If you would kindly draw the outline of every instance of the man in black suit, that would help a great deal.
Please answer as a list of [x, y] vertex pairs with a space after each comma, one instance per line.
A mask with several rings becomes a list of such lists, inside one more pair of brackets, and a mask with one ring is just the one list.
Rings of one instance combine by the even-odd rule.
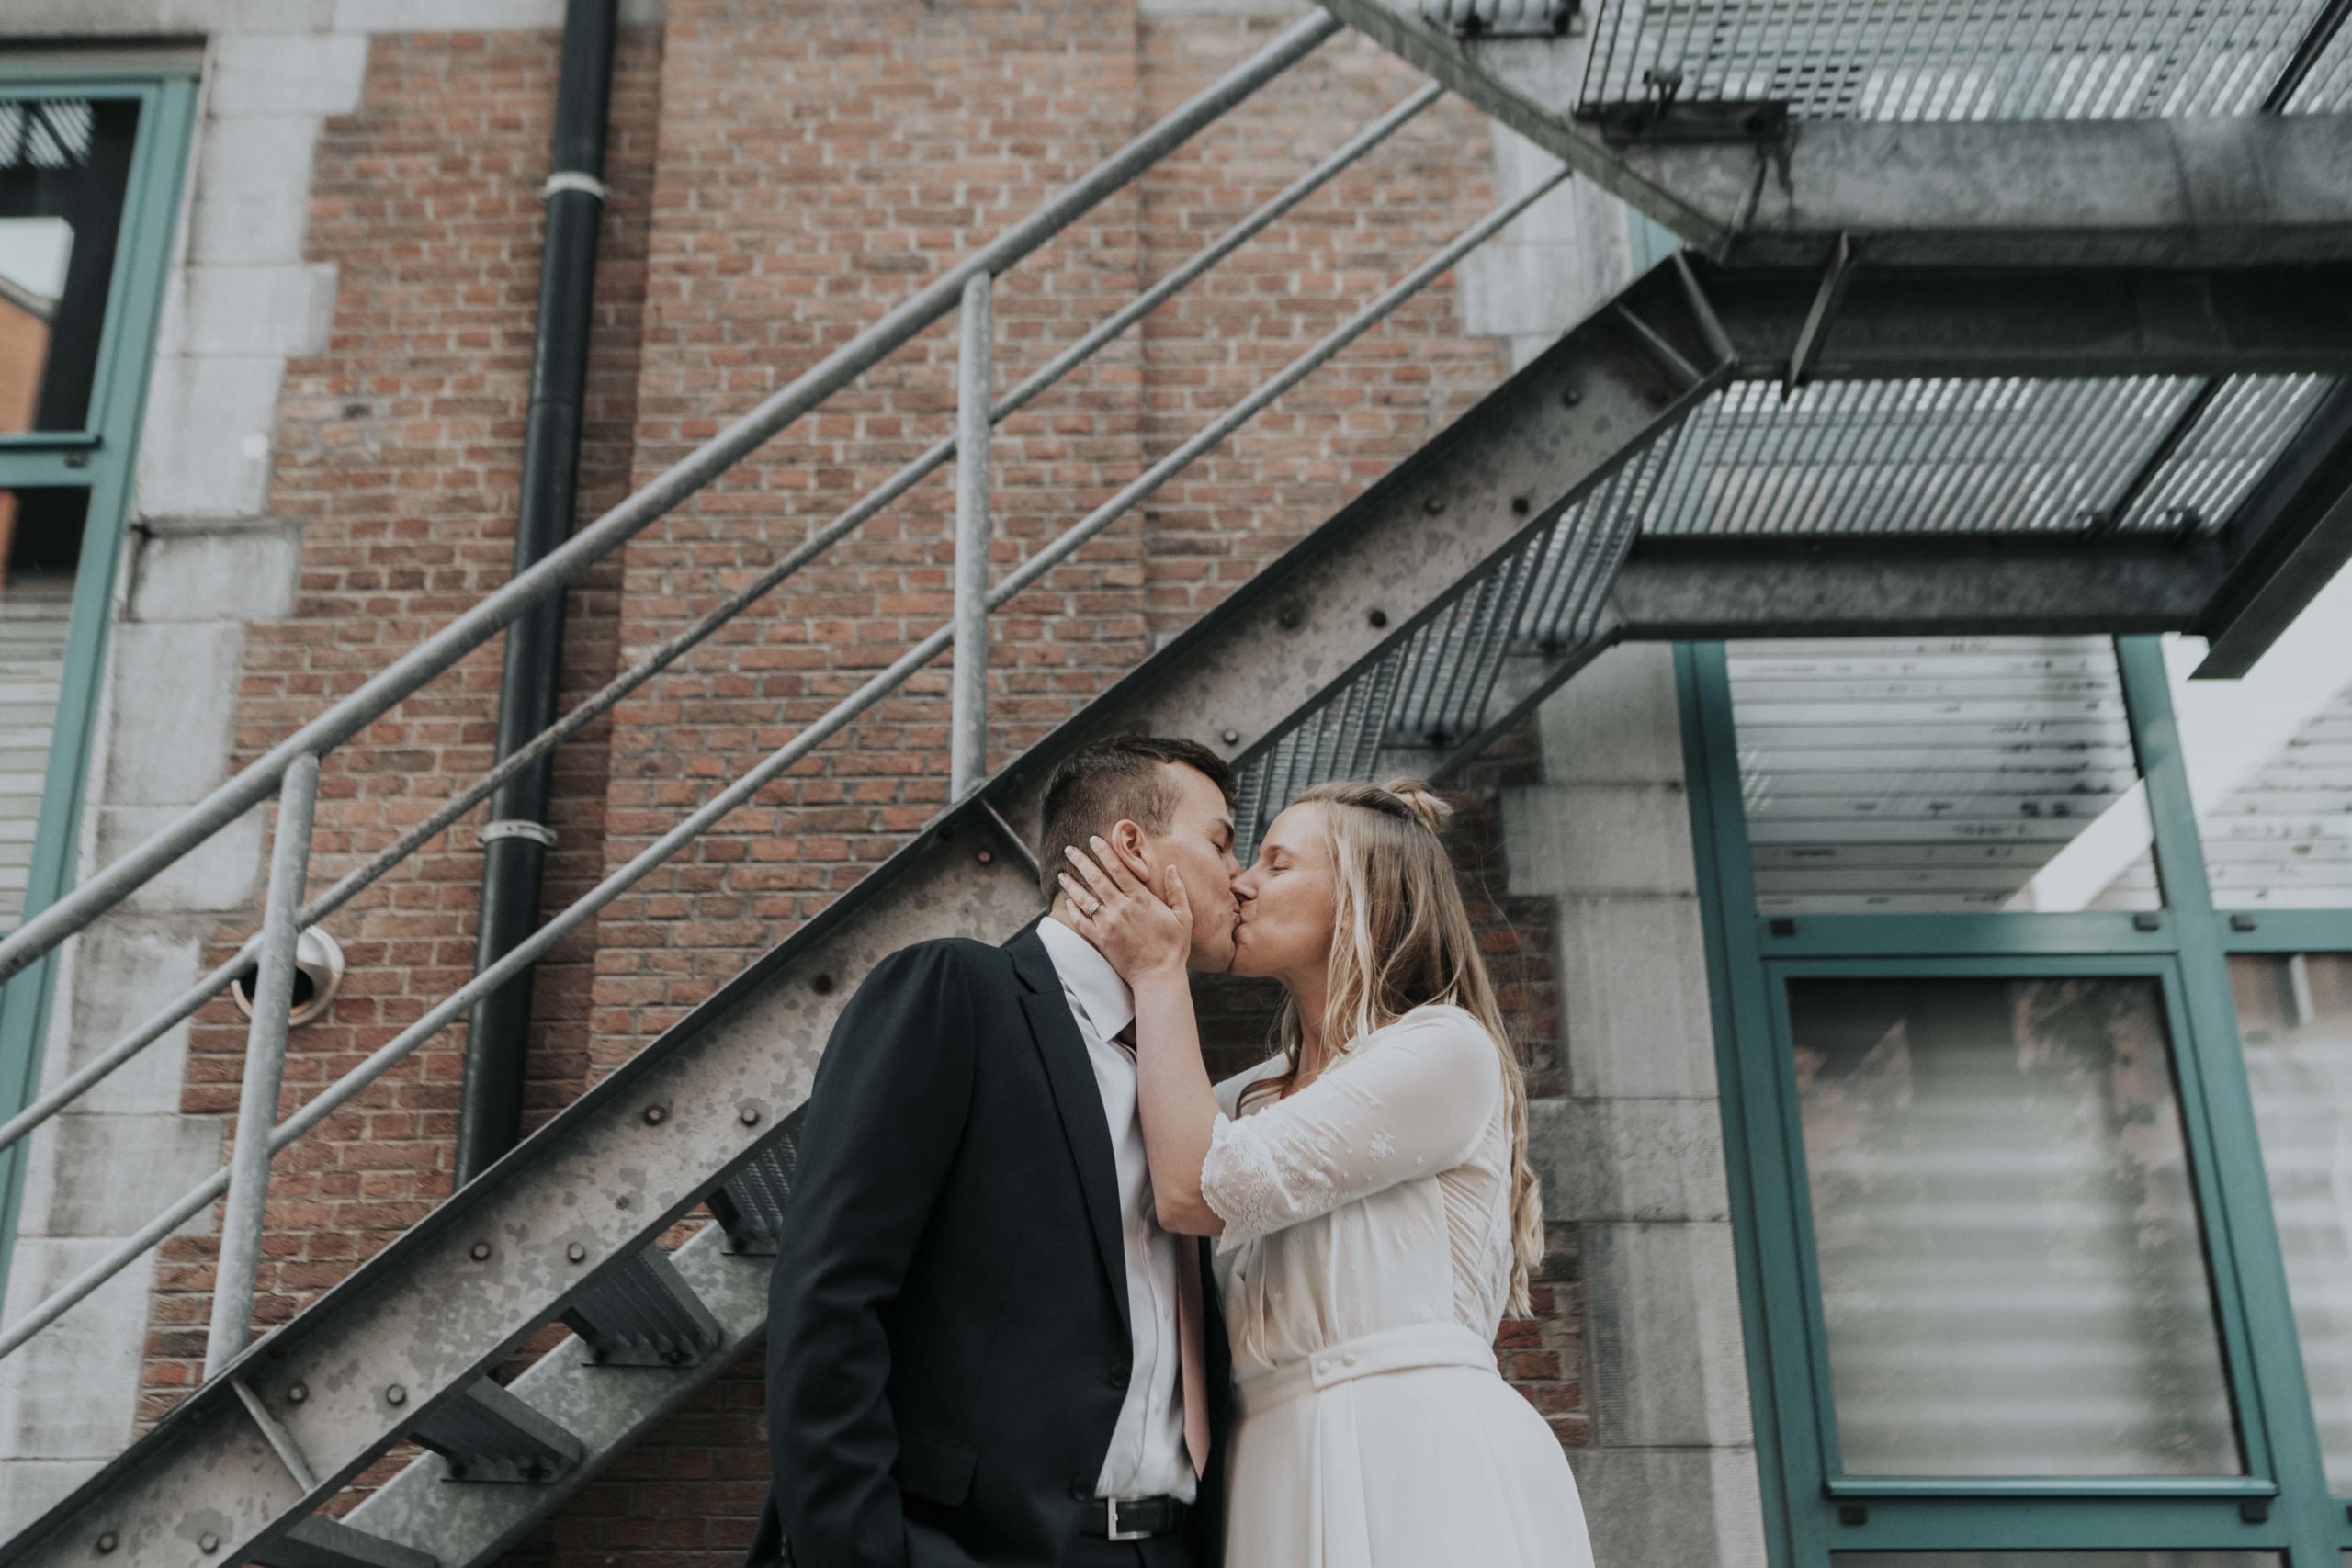
[[[1221, 1557], [1220, 1463], [1230, 1373], [1204, 1242], [1158, 1226], [1136, 1115], [1131, 996], [1107, 960], [1051, 915], [1002, 949], [957, 938], [920, 943], [882, 960], [843, 1010], [819, 1066], [771, 1288], [766, 1388], [774, 1483], [747, 1562], [810, 1568], [1216, 1568]], [[1235, 911], [1230, 772], [1212, 751], [1189, 741], [1128, 736], [1086, 746], [1059, 766], [1046, 790], [1042, 840], [1045, 894], [1053, 900], [1064, 848], [1098, 835], [1150, 870], [1177, 865], [1194, 910], [1192, 967], [1220, 972], [1230, 964]]]

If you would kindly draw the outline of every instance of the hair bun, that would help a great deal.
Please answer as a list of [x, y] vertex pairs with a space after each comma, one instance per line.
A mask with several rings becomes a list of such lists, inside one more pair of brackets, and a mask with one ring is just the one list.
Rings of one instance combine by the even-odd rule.
[[1455, 810], [1419, 778], [1402, 777], [1389, 782], [1383, 787], [1404, 805], [1419, 823], [1433, 833], [1442, 835]]

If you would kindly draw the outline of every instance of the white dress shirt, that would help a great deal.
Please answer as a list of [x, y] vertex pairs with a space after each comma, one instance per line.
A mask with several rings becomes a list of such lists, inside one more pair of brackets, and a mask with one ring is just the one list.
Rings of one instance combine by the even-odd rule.
[[1186, 1452], [1178, 1388], [1180, 1351], [1177, 1309], [1177, 1247], [1182, 1242], [1159, 1226], [1137, 1106], [1138, 1077], [1134, 1054], [1114, 1039], [1136, 1017], [1132, 992], [1113, 965], [1085, 939], [1048, 915], [1037, 928], [1089, 1054], [1102, 1099], [1115, 1162], [1132, 1336], [1131, 1379], [1098, 1482], [1097, 1495], [1127, 1497], [1169, 1495], [1189, 1503], [1196, 1498], [1196, 1478]]

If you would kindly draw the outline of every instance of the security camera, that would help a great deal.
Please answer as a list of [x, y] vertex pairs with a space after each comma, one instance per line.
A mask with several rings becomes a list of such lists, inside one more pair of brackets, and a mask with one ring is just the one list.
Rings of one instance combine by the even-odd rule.
[[[309, 927], [300, 932], [296, 945], [295, 968], [288, 1027], [302, 1025], [325, 1014], [345, 974], [345, 956], [336, 940], [322, 927]], [[242, 1013], [249, 1019], [254, 1013], [253, 996], [257, 977], [257, 965], [242, 970], [230, 983], [230, 994]]]

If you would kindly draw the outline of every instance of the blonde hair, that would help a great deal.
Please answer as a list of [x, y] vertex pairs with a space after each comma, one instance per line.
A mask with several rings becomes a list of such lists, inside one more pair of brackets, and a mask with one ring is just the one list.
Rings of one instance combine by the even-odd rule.
[[[1334, 870], [1336, 909], [1329, 958], [1328, 1010], [1323, 1035], [1329, 1055], [1422, 1005], [1453, 1005], [1470, 1013], [1494, 1040], [1503, 1077], [1510, 1145], [1510, 1212], [1514, 1247], [1508, 1311], [1521, 1316], [1531, 1311], [1529, 1280], [1544, 1257], [1545, 1238], [1539, 1185], [1527, 1157], [1527, 1114], [1524, 1081], [1442, 835], [1453, 809], [1417, 779], [1397, 779], [1385, 785], [1345, 781], [1309, 787], [1291, 803], [1319, 805]], [[1241, 1098], [1286, 1093], [1302, 1074], [1305, 1034], [1295, 999], [1285, 1000], [1275, 1037], [1287, 1060], [1284, 1071], [1252, 1083]]]

